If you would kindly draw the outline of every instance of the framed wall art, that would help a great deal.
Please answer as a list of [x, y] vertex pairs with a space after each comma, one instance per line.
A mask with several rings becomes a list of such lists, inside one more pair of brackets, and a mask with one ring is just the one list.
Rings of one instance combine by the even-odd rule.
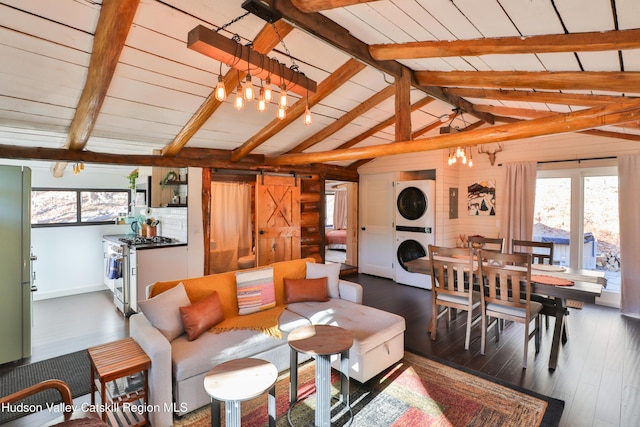
[[483, 181], [481, 182], [474, 183], [468, 186], [468, 211], [470, 216], [496, 216], [495, 207], [495, 181]]

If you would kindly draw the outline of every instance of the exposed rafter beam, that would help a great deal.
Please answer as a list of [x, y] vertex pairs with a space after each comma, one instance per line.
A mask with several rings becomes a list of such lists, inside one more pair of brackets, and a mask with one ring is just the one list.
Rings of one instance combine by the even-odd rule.
[[308, 102], [310, 108], [332, 93], [339, 87], [365, 68], [365, 65], [354, 59], [350, 59], [318, 85], [317, 92], [306, 97], [300, 99], [286, 111], [286, 115], [284, 119], [275, 118], [266, 126], [256, 134], [240, 146], [232, 151], [231, 161], [236, 162], [240, 160], [260, 145], [275, 135], [286, 127], [296, 119], [304, 114]]
[[290, 165], [372, 158], [391, 155], [428, 151], [459, 146], [477, 145], [530, 138], [538, 136], [580, 131], [596, 127], [640, 120], [640, 100], [629, 100], [617, 104], [591, 108], [581, 111], [491, 127], [412, 141], [407, 141], [343, 150], [335, 150], [328, 152], [289, 154], [276, 157], [266, 157], [266, 163], [270, 165]]
[[273, 84], [279, 87], [285, 86], [287, 90], [302, 96], [316, 91], [316, 82], [306, 77], [303, 73], [290, 69], [276, 59], [270, 58], [265, 54], [257, 51], [252, 47], [241, 44], [199, 24], [188, 33], [187, 47], [224, 64], [232, 64], [232, 68], [242, 72], [251, 69], [251, 75], [263, 80], [270, 76]]
[[[286, 19], [301, 29], [367, 64], [396, 78], [402, 77], [402, 69], [411, 70], [396, 61], [377, 61], [370, 55], [368, 45], [355, 37], [346, 29], [318, 12], [306, 13], [302, 12], [295, 7], [290, 0], [274, 0], [271, 5]], [[417, 82], [412, 74], [411, 79], [412, 85], [435, 98], [462, 109], [466, 112], [488, 123], [494, 124], [494, 118], [489, 114], [475, 112], [471, 103], [460, 98], [447, 96], [440, 87], [433, 85], [424, 85]]]
[[288, 153], [297, 153], [302, 152], [325, 139], [344, 127], [358, 117], [364, 113], [395, 94], [395, 90], [394, 86], [388, 86], [381, 91], [375, 94], [345, 114], [329, 125], [325, 127], [289, 151]]
[[441, 86], [491, 88], [530, 88], [552, 90], [599, 90], [623, 92], [637, 92], [640, 85], [640, 72], [533, 72], [511, 71], [488, 71], [484, 72], [466, 71], [437, 72], [429, 71], [415, 71], [414, 75], [420, 84]]
[[[83, 150], [87, 144], [96, 122], [118, 63], [119, 59], [139, 4], [140, 0], [103, 0], [93, 40], [93, 46], [86, 80], [71, 123], [65, 145], [67, 149], [76, 151]], [[53, 175], [61, 178], [67, 163], [57, 163], [53, 169]]]
[[[166, 156], [176, 156], [180, 151], [223, 103], [225, 101], [218, 101], [215, 97], [215, 92], [213, 89], [207, 98], [176, 136], [172, 142], [165, 146], [162, 150], [162, 154]], [[253, 46], [255, 51], [265, 54], [271, 51], [281, 41], [271, 24], [266, 24], [254, 39]], [[240, 72], [231, 68], [226, 74], [223, 79], [227, 94], [231, 93], [237, 87], [238, 81], [246, 76], [246, 71]], [[283, 20], [279, 20], [275, 25], [277, 30], [281, 37], [286, 37], [294, 28]]]
[[366, 3], [379, 0], [291, 0], [292, 4], [301, 11], [306, 13], [315, 12], [332, 9], [340, 7], [344, 7], [356, 4]]
[[[394, 115], [355, 137], [336, 148], [339, 149], [346, 149], [351, 147], [363, 141], [388, 127], [392, 125], [396, 122], [396, 116]], [[411, 105], [411, 113], [434, 101], [434, 98], [427, 96]]]
[[178, 156], [172, 157], [157, 155], [140, 155], [132, 154], [126, 155], [111, 153], [69, 150], [62, 148], [29, 147], [14, 145], [0, 145], [0, 158], [23, 160], [48, 160], [74, 162], [83, 162], [89, 164], [101, 164], [164, 167], [195, 167], [221, 169], [244, 170], [295, 171], [302, 172], [306, 171], [339, 177], [343, 177], [348, 180], [357, 180], [357, 173], [338, 165], [299, 165], [294, 168], [285, 166], [270, 167], [264, 164], [264, 155], [254, 154], [245, 157], [241, 162], [233, 163], [229, 162], [230, 151], [224, 150], [193, 148], [184, 148]]
[[630, 97], [613, 96], [607, 95], [580, 94], [553, 92], [540, 92], [517, 90], [496, 90], [469, 88], [445, 88], [444, 92], [454, 96], [470, 98], [501, 100], [523, 102], [549, 103], [553, 104], [583, 106], [596, 106], [611, 103], [617, 103]]
[[640, 29], [599, 32], [542, 35], [522, 37], [509, 37], [446, 41], [431, 41], [370, 45], [369, 49], [373, 58], [377, 60], [387, 60], [466, 56], [476, 56], [494, 54], [513, 54], [571, 52], [604, 51], [634, 49], [640, 48]]

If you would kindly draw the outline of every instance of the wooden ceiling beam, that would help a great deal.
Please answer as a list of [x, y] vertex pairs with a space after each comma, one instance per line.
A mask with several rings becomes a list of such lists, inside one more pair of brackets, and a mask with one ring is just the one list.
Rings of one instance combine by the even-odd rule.
[[381, 91], [375, 94], [336, 120], [332, 123], [308, 138], [304, 141], [292, 149], [287, 152], [289, 153], [299, 153], [315, 145], [341, 129], [361, 115], [390, 97], [395, 94], [395, 90], [394, 86], [387, 86]]
[[[92, 52], [87, 73], [87, 77], [70, 125], [65, 147], [70, 150], [79, 151], [85, 148], [93, 130], [116, 69], [130, 29], [139, 4], [140, 0], [103, 0], [93, 40]], [[61, 178], [67, 164], [58, 162], [53, 169], [53, 175]]]
[[317, 12], [336, 8], [349, 6], [357, 4], [366, 3], [379, 0], [291, 0], [292, 4], [301, 11], [306, 13]]
[[[162, 151], [162, 155], [167, 156], [174, 156], [178, 154], [189, 141], [223, 103], [225, 101], [218, 101], [215, 96], [215, 90], [212, 90], [206, 99], [194, 114], [178, 133], [172, 142], [163, 147]], [[278, 35], [274, 30], [271, 24], [265, 24], [253, 41], [253, 46], [255, 51], [263, 54], [270, 52], [280, 41]], [[246, 71], [240, 72], [234, 69], [230, 69], [226, 74], [223, 79], [227, 94], [231, 94], [238, 84], [239, 80], [243, 79], [247, 75]], [[275, 23], [277, 30], [281, 37], [286, 37], [294, 28], [283, 20], [280, 20]]]
[[318, 85], [317, 92], [306, 97], [301, 98], [294, 104], [286, 110], [286, 115], [284, 119], [275, 118], [266, 126], [239, 147], [232, 151], [231, 161], [235, 162], [239, 161], [245, 156], [282, 130], [295, 120], [304, 114], [307, 104], [310, 108], [332, 93], [339, 87], [365, 68], [364, 64], [354, 59], [350, 59]]
[[443, 88], [444, 92], [450, 95], [455, 96], [469, 98], [501, 100], [509, 101], [524, 102], [546, 103], [564, 105], [587, 106], [596, 106], [611, 103], [616, 103], [631, 97], [626, 97], [606, 95], [581, 94], [554, 92], [539, 92], [519, 90], [508, 90], [500, 89], [496, 90], [471, 88]]
[[[351, 147], [359, 143], [392, 125], [396, 122], [396, 118], [395, 113], [394, 115], [364, 132], [355, 137], [336, 148], [339, 149], [346, 149]], [[412, 113], [417, 110], [434, 101], [434, 98], [427, 96], [412, 104], [410, 109]]]
[[471, 131], [439, 136], [411, 141], [407, 141], [364, 147], [313, 153], [287, 154], [275, 157], [266, 157], [265, 162], [270, 165], [284, 165], [307, 164], [336, 161], [355, 160], [449, 148], [459, 146], [477, 145], [514, 140], [525, 140], [532, 137], [580, 131], [615, 124], [640, 120], [640, 100], [635, 99], [622, 102], [616, 104], [592, 108], [575, 112], [508, 124], [478, 129]]
[[357, 181], [357, 172], [341, 166], [324, 164], [312, 165], [282, 166], [273, 167], [264, 164], [264, 155], [252, 154], [235, 163], [230, 162], [230, 151], [226, 150], [195, 148], [184, 148], [178, 156], [170, 157], [159, 155], [142, 155], [130, 154], [126, 155], [83, 150], [77, 151], [60, 148], [27, 147], [16, 145], [0, 145], [0, 157], [5, 159], [80, 162], [88, 164], [100, 164], [160, 167], [196, 167], [223, 170], [242, 170], [257, 171], [262, 170], [276, 172], [304, 172], [326, 174], [346, 180]]
[[369, 65], [394, 77], [398, 78], [402, 76], [402, 70], [405, 69], [411, 72], [411, 85], [421, 90], [435, 98], [443, 101], [456, 107], [463, 108], [467, 113], [487, 122], [493, 124], [495, 120], [488, 114], [475, 112], [472, 105], [468, 101], [450, 97], [443, 92], [441, 88], [430, 84], [425, 85], [418, 83], [410, 69], [396, 61], [377, 61], [370, 54], [368, 45], [355, 37], [345, 28], [321, 14], [316, 12], [305, 13], [296, 8], [291, 0], [272, 0], [272, 8], [276, 10], [287, 20], [306, 32], [353, 57], [358, 59]]
[[623, 92], [637, 92], [640, 85], [640, 72], [533, 72], [511, 71], [488, 71], [484, 72], [468, 71], [452, 71], [448, 72], [417, 71], [413, 73], [420, 84], [453, 87], [502, 88], [529, 88], [549, 90], [597, 90]]
[[521, 54], [567, 52], [586, 52], [636, 49], [640, 48], [640, 29], [597, 32], [541, 35], [521, 37], [509, 37], [443, 41], [429, 41], [370, 45], [369, 49], [373, 58], [377, 60], [390, 60], [466, 56], [475, 56], [495, 54]]

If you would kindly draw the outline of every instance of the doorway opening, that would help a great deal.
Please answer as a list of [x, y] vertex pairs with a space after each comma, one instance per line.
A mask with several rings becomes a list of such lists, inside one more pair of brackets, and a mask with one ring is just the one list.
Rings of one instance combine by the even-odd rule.
[[326, 180], [325, 184], [324, 241], [324, 253], [325, 263], [342, 263], [342, 269], [351, 269], [357, 267], [357, 183], [340, 181]]

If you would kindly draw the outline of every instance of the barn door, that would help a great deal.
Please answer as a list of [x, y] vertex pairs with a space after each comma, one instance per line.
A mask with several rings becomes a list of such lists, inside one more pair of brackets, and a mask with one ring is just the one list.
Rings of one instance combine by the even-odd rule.
[[256, 231], [257, 265], [267, 265], [275, 262], [301, 258], [300, 234], [300, 185], [298, 178], [263, 175], [258, 175], [256, 185]]

